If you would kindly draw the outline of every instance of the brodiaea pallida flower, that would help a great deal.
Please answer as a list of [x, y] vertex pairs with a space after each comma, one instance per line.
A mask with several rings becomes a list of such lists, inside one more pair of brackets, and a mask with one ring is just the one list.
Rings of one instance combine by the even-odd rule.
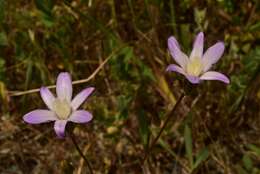
[[38, 109], [28, 113], [23, 117], [24, 121], [30, 124], [38, 124], [47, 122], [51, 121], [55, 121], [54, 125], [54, 129], [58, 137], [63, 138], [65, 135], [65, 127], [68, 121], [79, 123], [85, 123], [89, 122], [92, 118], [92, 114], [87, 111], [83, 110], [78, 110], [79, 107], [95, 89], [92, 87], [87, 88], [82, 91], [72, 99], [72, 91], [73, 93], [71, 77], [69, 73], [64, 72], [59, 74], [56, 84], [56, 88], [57, 98], [52, 94], [48, 88], [44, 87], [41, 88], [40, 91], [41, 96], [44, 102], [47, 106], [49, 110]]
[[180, 47], [176, 39], [172, 36], [168, 39], [168, 47], [171, 54], [171, 55], [179, 66], [174, 64], [169, 65], [166, 70], [169, 71], [174, 71], [179, 73], [183, 75], [193, 84], [197, 84], [201, 82], [203, 80], [218, 80], [228, 84], [230, 82], [228, 78], [223, 74], [215, 71], [209, 71], [209, 70], [212, 66], [214, 64], [219, 60], [224, 52], [224, 43], [222, 42], [218, 42], [214, 45], [207, 49], [205, 53], [203, 55], [204, 40], [204, 36], [203, 32], [200, 32], [195, 39], [192, 51], [189, 57], [180, 50]]

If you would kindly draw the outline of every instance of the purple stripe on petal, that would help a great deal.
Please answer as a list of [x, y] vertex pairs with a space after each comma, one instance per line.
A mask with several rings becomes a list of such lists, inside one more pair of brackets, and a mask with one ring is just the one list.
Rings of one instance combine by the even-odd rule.
[[59, 138], [64, 138], [65, 136], [65, 129], [67, 122], [67, 120], [57, 120], [56, 122], [55, 120], [54, 129], [56, 133]]
[[190, 55], [190, 58], [191, 60], [197, 57], [198, 58], [202, 58], [203, 52], [204, 40], [204, 36], [203, 32], [200, 32], [196, 37], [195, 41], [194, 42], [192, 51]]
[[166, 71], [168, 71], [173, 72], [171, 71], [177, 72], [181, 74], [186, 75], [186, 74], [182, 68], [174, 64], [170, 64], [166, 69]]
[[66, 72], [62, 72], [64, 73], [60, 73], [58, 76], [56, 84], [56, 91], [58, 98], [62, 100], [66, 99], [68, 103], [69, 101], [70, 103], [72, 96], [72, 83], [70, 74]]
[[87, 111], [83, 110], [79, 110], [74, 112], [73, 112], [69, 119], [67, 120], [77, 123], [86, 123], [90, 121], [90, 119], [91, 121], [93, 117], [92, 114]]
[[83, 103], [94, 90], [96, 88], [92, 87], [87, 88], [85, 89], [75, 96], [71, 103], [71, 107], [75, 110], [77, 110], [79, 106]]
[[42, 110], [38, 109], [40, 110], [35, 110], [30, 112], [23, 116], [23, 120], [28, 123], [31, 124], [38, 124], [57, 120], [57, 118], [54, 112], [47, 110]]
[[188, 59], [187, 55], [186, 55], [180, 50], [179, 45], [176, 39], [172, 36], [168, 39], [168, 48], [171, 54], [171, 55], [176, 62], [183, 68], [185, 68], [188, 61]]
[[202, 80], [218, 80], [223, 82], [227, 84], [231, 83], [230, 82], [230, 81], [224, 74], [217, 72], [213, 71], [209, 71], [205, 73], [199, 78]]
[[207, 50], [204, 54], [202, 60], [203, 60], [204, 68], [204, 72], [208, 71], [211, 67], [214, 64], [220, 59], [224, 52], [225, 47], [223, 42], [219, 42], [215, 44], [209, 48]]
[[191, 82], [193, 84], [199, 84], [200, 82], [200, 78], [195, 76], [187, 75], [185, 75], [189, 82]]
[[52, 105], [55, 99], [55, 98], [48, 88], [44, 87], [41, 87], [40, 92], [41, 98], [42, 98], [44, 102], [47, 106], [49, 109], [53, 110], [53, 106]]

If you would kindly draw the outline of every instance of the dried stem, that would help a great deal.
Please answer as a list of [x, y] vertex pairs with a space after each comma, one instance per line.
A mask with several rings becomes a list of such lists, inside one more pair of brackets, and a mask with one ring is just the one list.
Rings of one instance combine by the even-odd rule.
[[[97, 74], [103, 67], [108, 61], [111, 58], [120, 50], [123, 48], [121, 47], [118, 49], [117, 49], [108, 56], [97, 68], [88, 78], [74, 81], [72, 83], [73, 85], [76, 84], [86, 83], [87, 82], [94, 78]], [[15, 96], [19, 96], [33, 93], [41, 91], [40, 90], [40, 88], [35, 88], [37, 89], [33, 89], [25, 91], [9, 91], [9, 96], [11, 97]], [[56, 85], [49, 85], [51, 86], [47, 86], [47, 88], [51, 89], [56, 87]]]

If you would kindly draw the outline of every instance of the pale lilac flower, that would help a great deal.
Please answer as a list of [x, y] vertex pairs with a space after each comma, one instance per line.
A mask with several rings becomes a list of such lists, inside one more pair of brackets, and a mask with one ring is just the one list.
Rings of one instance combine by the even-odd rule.
[[83, 110], [78, 110], [79, 107], [95, 89], [93, 87], [89, 87], [85, 89], [78, 94], [72, 99], [72, 91], [73, 93], [71, 77], [69, 73], [64, 72], [59, 74], [56, 84], [56, 90], [57, 98], [52, 94], [48, 88], [44, 87], [41, 88], [40, 91], [41, 96], [44, 102], [47, 106], [49, 110], [38, 109], [30, 112], [23, 116], [24, 121], [31, 124], [38, 124], [47, 122], [51, 121], [55, 121], [54, 125], [54, 129], [58, 137], [63, 138], [65, 135], [65, 127], [68, 121], [76, 123], [85, 123], [89, 122], [92, 118], [92, 114], [90, 112]]
[[168, 39], [168, 46], [171, 56], [174, 58], [175, 62], [179, 65], [172, 64], [168, 66], [166, 70], [168, 71], [172, 71], [177, 72], [183, 75], [193, 84], [197, 84], [201, 82], [203, 80], [218, 80], [228, 84], [230, 82], [228, 78], [223, 74], [215, 71], [209, 71], [209, 70], [212, 66], [214, 64], [220, 59], [224, 51], [224, 43], [222, 42], [218, 42], [214, 45], [207, 49], [205, 53], [203, 55], [204, 40], [204, 36], [203, 32], [200, 32], [197, 36], [194, 43], [192, 51], [189, 57], [180, 50], [180, 47], [176, 39], [172, 36]]

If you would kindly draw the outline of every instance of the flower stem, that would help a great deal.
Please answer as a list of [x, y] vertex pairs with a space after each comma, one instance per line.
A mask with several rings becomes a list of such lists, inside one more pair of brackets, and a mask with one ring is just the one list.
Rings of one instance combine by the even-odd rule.
[[163, 125], [155, 139], [153, 140], [150, 147], [148, 145], [148, 147], [145, 154], [143, 161], [143, 163], [145, 162], [151, 151], [154, 146], [160, 137], [163, 131], [166, 127], [168, 122], [169, 122], [172, 117], [171, 117], [174, 113], [178, 107], [185, 95], [184, 94], [183, 92], [172, 109], [168, 114], [166, 119], [164, 123], [163, 124]]
[[91, 166], [87, 158], [79, 147], [76, 141], [73, 131], [72, 130], [69, 137], [71, 138], [71, 139], [78, 152], [84, 160], [86, 163], [90, 172], [90, 174], [93, 174], [93, 171]]

